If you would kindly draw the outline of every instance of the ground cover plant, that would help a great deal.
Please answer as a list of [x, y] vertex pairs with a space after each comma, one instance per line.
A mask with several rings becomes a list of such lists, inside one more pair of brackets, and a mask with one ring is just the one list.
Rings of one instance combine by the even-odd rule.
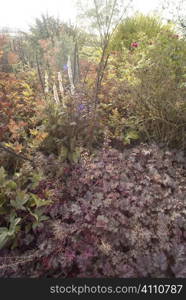
[[28, 251], [29, 255], [29, 262], [20, 256], [19, 260], [23, 260], [24, 267], [16, 262], [16, 251], [11, 250], [13, 263], [10, 267], [2, 268], [1, 272], [2, 276], [28, 276], [45, 277], [123, 277], [185, 277], [185, 253], [186, 249], [185, 238], [185, 210], [186, 206], [185, 199], [186, 191], [185, 186], [185, 160], [182, 152], [172, 151], [162, 149], [156, 145], [142, 144], [127, 150], [122, 153], [117, 150], [107, 146], [89, 159], [85, 155], [73, 170], [65, 185], [59, 184], [58, 189], [58, 199], [54, 201], [46, 212], [51, 221], [41, 230], [37, 231], [36, 245], [37, 249]]
[[31, 27], [29, 32], [11, 36], [7, 34], [0, 34], [0, 277], [54, 277], [116, 277], [120, 278], [141, 277], [186, 277], [186, 81], [186, 43], [184, 35], [178, 33], [172, 23], [163, 24], [161, 19], [156, 16], [135, 15], [126, 18], [125, 13], [119, 17], [119, 1], [109, 1], [105, 3], [95, 0], [91, 9], [87, 9], [80, 17], [90, 22], [88, 29], [67, 24], [53, 17], [42, 15]]

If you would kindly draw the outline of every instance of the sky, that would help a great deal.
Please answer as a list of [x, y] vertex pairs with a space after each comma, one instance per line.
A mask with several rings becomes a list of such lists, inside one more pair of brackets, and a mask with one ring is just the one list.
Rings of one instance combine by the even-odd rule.
[[[28, 30], [29, 26], [30, 25], [34, 24], [34, 20], [42, 14], [46, 14], [58, 17], [62, 20], [66, 21], [70, 21], [74, 22], [76, 15], [75, 0], [0, 0], [1, 4], [0, 15], [0, 28], [8, 27], [23, 30]], [[144, 13], [148, 13], [158, 7], [159, 0], [133, 0], [135, 9], [140, 11]]]

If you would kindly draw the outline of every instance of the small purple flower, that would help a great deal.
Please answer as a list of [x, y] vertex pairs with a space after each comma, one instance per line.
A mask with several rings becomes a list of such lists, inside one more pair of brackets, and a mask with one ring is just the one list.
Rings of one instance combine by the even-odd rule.
[[69, 69], [68, 68], [67, 64], [65, 64], [64, 63], [63, 68], [65, 71]]
[[81, 111], [85, 109], [85, 105], [84, 104], [80, 104], [78, 107], [78, 110]]

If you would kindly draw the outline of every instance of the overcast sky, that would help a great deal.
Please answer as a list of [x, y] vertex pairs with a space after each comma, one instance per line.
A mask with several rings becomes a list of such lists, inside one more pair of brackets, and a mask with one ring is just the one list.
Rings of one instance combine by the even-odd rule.
[[[50, 15], [58, 17], [62, 20], [66, 20], [66, 21], [70, 20], [75, 21], [76, 12], [75, 5], [74, 6], [75, 0], [1, 0], [0, 19], [0, 28], [5, 27], [15, 28], [23, 30], [27, 30], [32, 23], [33, 25], [35, 17], [40, 17], [42, 13], [48, 13]], [[135, 9], [140, 11], [146, 13], [153, 10], [158, 6], [159, 0], [133, 0], [134, 2]]]

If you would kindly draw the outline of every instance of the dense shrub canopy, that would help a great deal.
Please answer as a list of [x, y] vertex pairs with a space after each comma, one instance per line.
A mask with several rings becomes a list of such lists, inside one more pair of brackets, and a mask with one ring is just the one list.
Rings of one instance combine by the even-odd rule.
[[134, 16], [126, 18], [118, 27], [116, 32], [113, 37], [112, 44], [113, 49], [117, 50], [121, 50], [123, 46], [124, 47], [130, 49], [133, 42], [137, 42], [140, 40], [144, 44], [148, 41], [152, 41], [160, 32], [169, 31], [170, 31], [171, 27], [167, 25], [163, 25], [161, 19], [156, 16], [146, 16], [142, 14], [138, 14]]

